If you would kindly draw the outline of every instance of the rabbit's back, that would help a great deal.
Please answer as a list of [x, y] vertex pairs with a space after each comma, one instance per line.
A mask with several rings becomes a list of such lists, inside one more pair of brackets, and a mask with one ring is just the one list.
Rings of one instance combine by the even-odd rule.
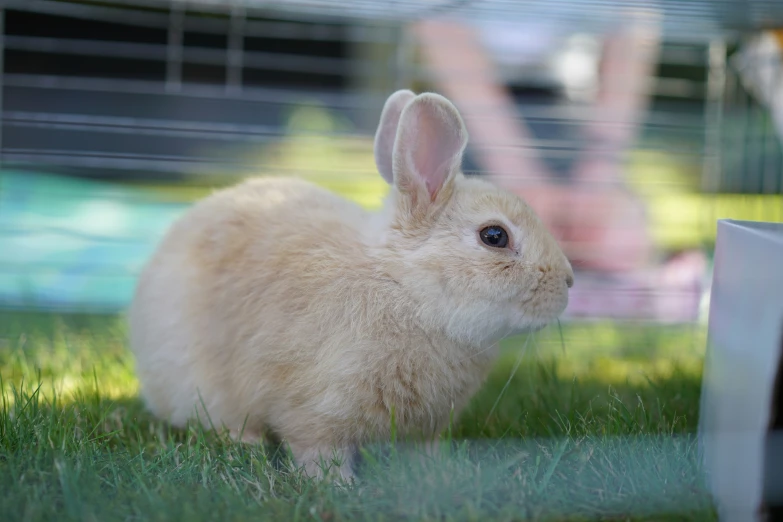
[[247, 422], [263, 424], [263, 411], [285, 407], [300, 386], [318, 386], [308, 377], [318, 357], [318, 322], [328, 320], [326, 311], [317, 309], [339, 281], [360, 270], [364, 253], [360, 238], [360, 227], [367, 219], [362, 209], [319, 187], [300, 180], [272, 178], [252, 180], [210, 196], [193, 207], [173, 225], [141, 277], [130, 315], [131, 342], [145, 399], [154, 413], [180, 426], [194, 414], [194, 406], [203, 405], [213, 424], [242, 422], [250, 409], [262, 415]]

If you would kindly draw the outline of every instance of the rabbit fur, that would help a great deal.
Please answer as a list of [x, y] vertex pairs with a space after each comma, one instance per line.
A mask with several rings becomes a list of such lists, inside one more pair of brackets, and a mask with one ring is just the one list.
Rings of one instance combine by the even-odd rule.
[[[573, 274], [569, 261], [533, 212], [520, 198], [481, 179], [465, 177], [459, 169], [468, 134], [457, 110], [447, 99], [432, 93], [416, 95], [404, 89], [388, 97], [375, 138], [375, 164], [392, 187], [382, 210], [373, 214], [313, 184], [293, 178], [253, 179], [217, 192], [194, 205], [171, 227], [142, 273], [129, 314], [130, 340], [144, 401], [153, 414], [177, 427], [196, 417], [206, 426], [222, 426], [249, 442], [270, 432], [288, 443], [297, 463], [310, 475], [322, 478], [323, 463], [337, 457], [336, 467], [341, 477], [352, 477], [352, 455], [361, 444], [390, 437], [393, 411], [397, 433], [434, 439], [480, 387], [494, 360], [499, 339], [510, 334], [540, 328], [558, 317], [566, 307]], [[483, 244], [479, 232], [490, 224], [506, 230], [509, 244], [502, 249]]]

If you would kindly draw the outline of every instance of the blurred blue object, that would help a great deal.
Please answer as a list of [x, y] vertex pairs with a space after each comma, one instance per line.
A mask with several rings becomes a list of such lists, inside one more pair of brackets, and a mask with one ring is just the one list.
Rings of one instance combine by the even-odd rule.
[[0, 307], [9, 308], [114, 313], [126, 307], [132, 297], [137, 274], [170, 224], [188, 205], [183, 203], [172, 203], [157, 199], [151, 192], [118, 184], [48, 175], [34, 172], [0, 171]]

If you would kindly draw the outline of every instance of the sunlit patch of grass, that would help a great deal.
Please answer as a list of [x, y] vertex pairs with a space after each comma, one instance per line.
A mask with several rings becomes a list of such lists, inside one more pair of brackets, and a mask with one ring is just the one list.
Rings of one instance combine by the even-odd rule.
[[138, 384], [134, 375], [132, 355], [126, 348], [124, 322], [120, 317], [102, 318], [73, 316], [42, 319], [38, 316], [26, 314], [2, 313], [3, 327], [0, 331], [3, 347], [0, 351], [0, 378], [8, 401], [13, 402], [16, 397], [9, 390], [26, 386], [37, 386], [40, 382], [39, 397], [47, 399], [57, 396], [60, 403], [73, 401], [76, 394], [100, 390], [101, 397], [109, 399], [137, 396]]
[[[641, 386], [653, 379], [667, 379], [676, 373], [699, 379], [701, 375], [704, 351], [706, 344], [706, 328], [702, 325], [695, 325], [662, 327], [657, 325], [628, 323], [620, 324], [609, 321], [570, 324], [562, 330], [552, 327], [535, 336], [535, 342], [530, 345], [528, 359], [539, 361], [557, 357], [557, 370], [560, 378], [589, 377], [611, 384], [628, 383]], [[523, 338], [512, 338], [504, 342], [505, 357], [512, 357], [527, 341]]]
[[783, 194], [723, 193], [714, 194], [702, 193], [700, 184], [702, 164], [688, 157], [655, 150], [640, 148], [631, 152], [627, 173], [629, 184], [646, 204], [650, 221], [650, 231], [654, 240], [659, 247], [668, 250], [696, 248], [714, 244], [717, 230], [715, 224], [718, 219], [728, 219], [779, 222], [783, 221]]
[[268, 146], [256, 156], [249, 158], [249, 162], [256, 163], [259, 167], [242, 175], [225, 175], [212, 178], [208, 181], [203, 178], [186, 183], [179, 182], [171, 184], [148, 184], [133, 183], [134, 187], [143, 189], [163, 200], [181, 203], [191, 203], [208, 196], [216, 189], [237, 183], [248, 177], [296, 177], [310, 181], [370, 210], [378, 209], [389, 190], [389, 186], [377, 172], [374, 161], [372, 137], [315, 136], [291, 134]]
[[293, 175], [310, 181], [334, 192], [369, 209], [378, 209], [389, 189], [387, 182], [378, 173], [374, 162], [372, 137], [337, 137], [297, 135], [293, 134], [268, 149], [264, 161], [264, 173], [268, 175]]
[[255, 166], [243, 173], [202, 176], [187, 183], [178, 182], [170, 185], [140, 185], [161, 197], [172, 201], [191, 202], [209, 195], [214, 189], [239, 182], [243, 178], [254, 176], [265, 177], [279, 176], [304, 178], [368, 209], [378, 209], [389, 190], [387, 182], [377, 172], [374, 157], [372, 136], [352, 134], [350, 124], [341, 120], [325, 108], [313, 104], [292, 107], [282, 137], [266, 145], [257, 152], [245, 155], [242, 161]]

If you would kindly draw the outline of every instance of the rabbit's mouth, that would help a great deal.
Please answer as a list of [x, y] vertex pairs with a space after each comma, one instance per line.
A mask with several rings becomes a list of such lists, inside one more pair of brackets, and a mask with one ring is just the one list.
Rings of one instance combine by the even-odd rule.
[[507, 336], [508, 337], [538, 332], [546, 327], [554, 321], [554, 320], [546, 322], [539, 322], [532, 324], [524, 326], [520, 326], [513, 329]]
[[518, 321], [517, 326], [513, 328], [513, 335], [536, 332], [541, 330], [558, 320], [567, 307], [568, 301], [567, 296], [551, 301], [541, 303], [532, 312], [524, 306]]

